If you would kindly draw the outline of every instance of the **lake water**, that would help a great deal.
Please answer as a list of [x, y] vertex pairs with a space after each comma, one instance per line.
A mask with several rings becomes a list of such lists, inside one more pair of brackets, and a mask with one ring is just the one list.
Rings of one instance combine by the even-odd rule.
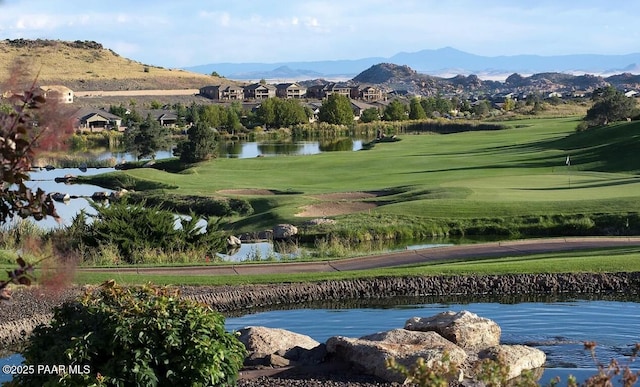
[[596, 353], [599, 360], [606, 364], [612, 359], [617, 359], [623, 364], [627, 364], [633, 345], [640, 340], [640, 302], [567, 300], [562, 302], [482, 303], [456, 304], [402, 304], [391, 307], [346, 308], [277, 310], [248, 314], [241, 317], [227, 318], [226, 323], [227, 330], [237, 330], [247, 326], [262, 326], [285, 329], [310, 336], [320, 342], [325, 342], [329, 337], [338, 335], [352, 337], [358, 337], [369, 334], [403, 327], [406, 320], [412, 317], [429, 317], [448, 310], [457, 311], [467, 310], [495, 321], [502, 329], [501, 343], [506, 344], [524, 344], [534, 346], [545, 352], [548, 356], [542, 381], [546, 385], [554, 376], [560, 376], [565, 383], [569, 374], [583, 379], [596, 373], [596, 366], [588, 351], [584, 351], [583, 341], [597, 341]]
[[[310, 155], [334, 151], [357, 151], [362, 149], [364, 140], [360, 139], [355, 139], [345, 138], [337, 141], [324, 143], [317, 141], [262, 141], [258, 142], [244, 141], [240, 141], [218, 142], [218, 157], [225, 158], [254, 158], [259, 156], [264, 157], [286, 156], [297, 155]], [[115, 159], [119, 162], [128, 162], [137, 160], [135, 155], [129, 152], [106, 151], [94, 156], [99, 160]], [[161, 150], [156, 153], [156, 159], [170, 158], [174, 157], [171, 150]]]
[[[612, 358], [627, 366], [633, 345], [640, 340], [640, 301], [613, 301], [569, 299], [551, 302], [519, 302], [515, 303], [479, 302], [449, 304], [445, 303], [412, 303], [403, 298], [395, 305], [387, 300], [383, 302], [373, 301], [366, 307], [361, 305], [355, 308], [337, 306], [329, 308], [315, 309], [308, 308], [287, 310], [274, 310], [247, 314], [240, 317], [230, 317], [226, 319], [226, 329], [230, 331], [249, 326], [262, 326], [285, 329], [310, 336], [320, 342], [325, 342], [329, 337], [338, 335], [356, 337], [387, 330], [403, 327], [406, 320], [412, 317], [429, 317], [445, 311], [469, 311], [493, 320], [500, 326], [502, 331], [501, 340], [502, 344], [524, 344], [533, 346], [545, 352], [548, 357], [540, 384], [545, 385], [555, 376], [561, 376], [560, 386], [566, 385], [567, 376], [573, 375], [580, 381], [594, 374], [597, 368], [593, 359], [583, 346], [583, 341], [596, 341], [596, 358], [606, 365]], [[0, 359], [0, 364], [19, 364], [23, 360], [19, 354]], [[0, 374], [0, 382], [10, 380], [10, 376]], [[631, 368], [637, 370], [637, 364]]]

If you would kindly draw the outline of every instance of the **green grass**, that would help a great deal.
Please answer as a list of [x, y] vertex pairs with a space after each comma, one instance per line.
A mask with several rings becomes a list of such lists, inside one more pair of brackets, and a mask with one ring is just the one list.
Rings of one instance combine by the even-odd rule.
[[186, 285], [228, 285], [259, 284], [339, 280], [388, 276], [424, 276], [447, 275], [490, 275], [511, 274], [601, 272], [633, 272], [640, 271], [640, 247], [617, 248], [548, 253], [514, 257], [471, 259], [472, 260], [440, 262], [430, 264], [370, 270], [337, 272], [240, 275], [196, 276], [123, 274], [116, 271], [108, 273], [77, 272], [75, 278], [76, 283], [100, 283], [109, 279], [125, 284], [136, 284], [148, 282], [159, 284]]
[[[511, 120], [506, 130], [438, 135], [405, 135], [400, 142], [378, 144], [373, 150], [356, 152], [331, 152], [309, 156], [273, 157], [249, 159], [219, 159], [200, 164], [181, 173], [173, 173], [152, 169], [129, 170], [115, 173], [119, 180], [142, 181], [148, 186], [175, 186], [175, 194], [211, 196], [221, 195], [218, 190], [248, 188], [267, 189], [296, 194], [246, 197], [257, 211], [249, 217], [230, 219], [229, 227], [237, 231], [252, 230], [268, 227], [277, 222], [301, 223], [302, 219], [296, 216], [303, 206], [322, 202], [312, 195], [335, 192], [390, 190], [390, 195], [373, 199], [379, 206], [366, 213], [414, 217], [416, 222], [421, 218], [450, 219], [540, 215], [610, 213], [619, 214], [638, 211], [637, 203], [640, 198], [640, 159], [636, 155], [640, 140], [640, 123], [623, 123], [578, 133], [574, 129], [579, 120], [575, 118]], [[571, 155], [571, 168], [565, 165], [566, 155]]]

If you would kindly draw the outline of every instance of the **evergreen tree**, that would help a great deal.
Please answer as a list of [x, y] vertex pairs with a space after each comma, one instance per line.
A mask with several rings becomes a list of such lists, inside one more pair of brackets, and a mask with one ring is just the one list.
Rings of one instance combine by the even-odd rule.
[[134, 124], [125, 131], [124, 141], [126, 149], [136, 154], [138, 159], [149, 158], [155, 158], [155, 155], [158, 150], [166, 148], [170, 145], [170, 132], [168, 128], [161, 126], [159, 122], [149, 116], [139, 125]]
[[181, 161], [188, 163], [193, 163], [207, 160], [215, 156], [217, 152], [217, 143], [215, 133], [212, 129], [202, 122], [198, 122], [188, 130], [188, 139], [180, 143], [176, 149], [175, 153], [179, 155]]
[[418, 120], [427, 118], [425, 111], [420, 103], [420, 99], [421, 98], [415, 97], [411, 99], [410, 103], [409, 118], [413, 120]]

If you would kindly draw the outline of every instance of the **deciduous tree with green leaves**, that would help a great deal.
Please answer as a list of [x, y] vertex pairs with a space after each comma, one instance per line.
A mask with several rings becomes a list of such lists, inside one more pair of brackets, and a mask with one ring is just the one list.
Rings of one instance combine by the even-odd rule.
[[370, 108], [368, 108], [363, 111], [361, 116], [360, 118], [360, 122], [367, 123], [369, 122], [380, 121], [381, 117], [378, 109], [374, 107]]
[[606, 125], [612, 122], [624, 120], [638, 114], [638, 108], [634, 99], [627, 97], [623, 93], [612, 86], [609, 86], [595, 91], [592, 98], [594, 102], [593, 106], [588, 110], [585, 119], [589, 126], [597, 126]]
[[407, 112], [407, 108], [405, 104], [396, 99], [391, 102], [385, 109], [383, 115], [383, 121], [402, 121], [408, 118]]
[[320, 108], [318, 117], [321, 122], [325, 122], [330, 124], [343, 125], [348, 125], [353, 123], [354, 115], [349, 98], [341, 94], [333, 93], [323, 102]]

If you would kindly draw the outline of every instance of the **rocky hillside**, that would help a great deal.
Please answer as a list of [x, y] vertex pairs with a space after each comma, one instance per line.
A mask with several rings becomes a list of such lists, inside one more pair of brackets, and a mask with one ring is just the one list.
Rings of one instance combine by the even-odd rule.
[[428, 96], [440, 94], [455, 93], [471, 94], [484, 93], [501, 93], [564, 92], [592, 91], [597, 88], [612, 85], [621, 90], [635, 90], [640, 89], [640, 76], [627, 73], [606, 77], [591, 75], [574, 75], [554, 72], [534, 74], [530, 76], [523, 76], [517, 73], [510, 76], [503, 82], [493, 81], [483, 81], [475, 75], [459, 75], [452, 78], [444, 78], [421, 74], [406, 66], [401, 66], [389, 63], [383, 63], [372, 66], [351, 80], [356, 83], [373, 84], [379, 85], [392, 90], [405, 90], [411, 93]]
[[219, 78], [177, 69], [167, 69], [134, 61], [120, 56], [115, 52], [94, 41], [77, 41], [73, 42], [53, 40], [45, 40], [7, 39], [0, 42], [0, 84], [10, 76], [12, 69], [17, 66], [22, 69], [27, 69], [29, 75], [34, 77], [38, 74], [38, 84], [62, 84], [76, 91], [89, 90], [134, 90], [157, 89], [191, 89], [221, 82]]

